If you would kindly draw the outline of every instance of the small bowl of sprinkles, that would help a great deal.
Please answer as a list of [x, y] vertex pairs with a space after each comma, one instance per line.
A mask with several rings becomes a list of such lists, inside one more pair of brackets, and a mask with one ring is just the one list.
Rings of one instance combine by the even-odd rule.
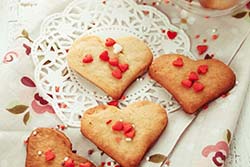
[[250, 0], [172, 0], [173, 3], [186, 10], [193, 13], [206, 17], [215, 17], [227, 15], [234, 13], [245, 6], [249, 1]]

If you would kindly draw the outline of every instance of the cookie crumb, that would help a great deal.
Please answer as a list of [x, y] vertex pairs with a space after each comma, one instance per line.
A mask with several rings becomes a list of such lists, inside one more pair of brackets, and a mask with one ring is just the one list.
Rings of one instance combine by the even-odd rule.
[[66, 157], [65, 156], [64, 161], [66, 161], [70, 158], [68, 157]]
[[35, 137], [37, 135], [37, 131], [34, 131], [33, 134]]
[[130, 142], [132, 141], [132, 138], [125, 138], [125, 141]]
[[42, 155], [42, 151], [38, 151], [37, 153], [40, 157]]
[[115, 43], [113, 47], [113, 52], [116, 54], [120, 53], [123, 49], [122, 46], [116, 43]]
[[212, 30], [212, 34], [213, 33], [217, 32], [217, 28], [213, 28]]
[[171, 101], [169, 102], [168, 103], [169, 106], [173, 106], [175, 104]]

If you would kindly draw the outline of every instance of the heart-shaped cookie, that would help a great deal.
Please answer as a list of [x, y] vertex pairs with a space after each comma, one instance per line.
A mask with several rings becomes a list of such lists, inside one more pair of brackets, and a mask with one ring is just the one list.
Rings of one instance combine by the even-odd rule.
[[123, 167], [137, 167], [146, 152], [150, 147], [158, 138], [166, 126], [168, 121], [166, 112], [160, 105], [147, 101], [140, 101], [129, 105], [125, 108], [121, 110], [113, 106], [103, 105], [98, 106], [93, 108], [86, 111], [83, 116], [81, 122], [81, 133], [85, 136], [98, 146], [98, 147], [115, 160]]
[[69, 67], [76, 71], [82, 76], [93, 83], [100, 88], [114, 99], [119, 99], [128, 86], [139, 76], [143, 74], [147, 69], [151, 63], [153, 58], [152, 54], [150, 50], [144, 42], [136, 38], [132, 37], [125, 37], [116, 39], [108, 38], [106, 39], [106, 43], [99, 38], [95, 36], [84, 36], [74, 42], [68, 53], [67, 58], [68, 63]]
[[26, 167], [94, 167], [96, 166], [86, 159], [72, 152], [72, 145], [70, 141], [63, 133], [53, 129], [49, 128], [37, 128], [32, 132], [27, 141], [27, 145], [26, 152], [27, 150], [26, 159]]
[[234, 72], [226, 65], [222, 62], [216, 59], [200, 60], [195, 61], [188, 58], [184, 56], [176, 54], [171, 54], [167, 55], [163, 55], [154, 60], [152, 64], [149, 69], [149, 75], [155, 80], [159, 83], [171, 93], [180, 104], [185, 112], [190, 113], [196, 112], [199, 108], [223, 94], [229, 91], [235, 84], [235, 80], [236, 78]]

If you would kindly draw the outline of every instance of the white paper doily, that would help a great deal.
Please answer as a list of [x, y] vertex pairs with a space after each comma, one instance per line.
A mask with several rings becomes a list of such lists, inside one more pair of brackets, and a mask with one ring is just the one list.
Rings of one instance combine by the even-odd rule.
[[[40, 94], [51, 103], [56, 113], [65, 124], [76, 127], [80, 127], [80, 122], [79, 117], [83, 111], [100, 103], [106, 103], [113, 100], [92, 84], [88, 82], [67, 67], [66, 57], [67, 52], [74, 40], [83, 35], [95, 34], [103, 38], [108, 37], [134, 36], [146, 42], [152, 51], [155, 57], [165, 53], [180, 53], [188, 56], [194, 58], [190, 52], [190, 41], [186, 34], [181, 30], [170, 24], [168, 18], [153, 7], [136, 5], [133, 1], [127, 0], [106, 1], [106, 4], [98, 0], [87, 1], [87, 0], [73, 1], [62, 13], [55, 14], [45, 19], [41, 27], [41, 32], [40, 36], [34, 43], [32, 49], [32, 55], [35, 66], [35, 81]], [[145, 99], [156, 102], [165, 107], [168, 112], [176, 110], [180, 107], [170, 94], [153, 81], [145, 74], [137, 79], [128, 89], [125, 93], [126, 99], [118, 101], [120, 106], [125, 106], [134, 101]], [[178, 35], [175, 39], [171, 40], [166, 34], [167, 30], [176, 31]]]

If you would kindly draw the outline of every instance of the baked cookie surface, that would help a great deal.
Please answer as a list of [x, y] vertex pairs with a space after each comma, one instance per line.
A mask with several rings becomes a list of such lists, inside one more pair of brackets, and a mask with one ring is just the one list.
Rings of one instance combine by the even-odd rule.
[[199, 0], [200, 4], [204, 7], [206, 8], [217, 9], [221, 10], [230, 8], [237, 4], [240, 1], [238, 0]]
[[141, 102], [136, 102], [129, 105], [125, 108], [121, 110], [113, 106], [101, 105], [88, 110], [84, 114], [81, 121], [81, 130], [82, 134], [88, 138], [102, 150], [111, 157], [118, 162], [121, 166], [126, 167], [134, 167], [138, 166], [143, 157], [146, 152], [158, 138], [164, 129], [167, 125], [168, 120], [166, 111], [159, 105], [148, 101], [139, 101]]
[[132, 37], [128, 37], [118, 38], [114, 40], [120, 50], [121, 51], [117, 53], [114, 43], [112, 46], [106, 46], [106, 43], [96, 36], [84, 36], [75, 41], [69, 51], [67, 56], [67, 60], [69, 67], [78, 72], [81, 76], [90, 81], [109, 95], [115, 99], [119, 99], [127, 88], [136, 78], [144, 73], [152, 62], [153, 55], [147, 45], [142, 41], [136, 38]]
[[232, 89], [235, 84], [236, 77], [233, 71], [226, 65], [222, 62], [218, 60], [214, 59], [200, 60], [195, 61], [188, 58], [184, 56], [176, 54], [171, 54], [167, 55], [163, 55], [155, 59], [149, 69], [149, 73], [150, 77], [159, 83], [172, 94], [182, 107], [185, 112], [189, 113], [193, 113], [195, 112], [204, 105], [213, 100]]
[[75, 166], [86, 167], [94, 167], [96, 166], [83, 157], [80, 156], [74, 153], [72, 153], [72, 145], [70, 141], [62, 132], [49, 128], [37, 128], [32, 132], [27, 141], [26, 156], [26, 162], [25, 166], [28, 167], [66, 167], [72, 165], [72, 162]]

